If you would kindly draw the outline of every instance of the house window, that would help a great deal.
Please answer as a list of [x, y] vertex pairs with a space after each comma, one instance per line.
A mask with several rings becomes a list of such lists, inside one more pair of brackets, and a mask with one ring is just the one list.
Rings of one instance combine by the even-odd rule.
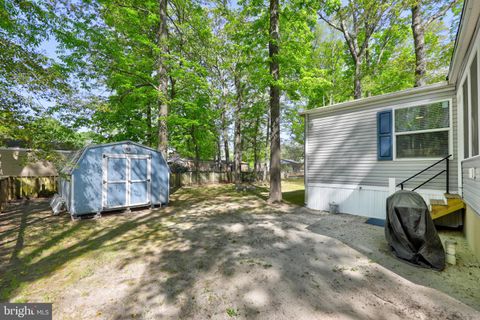
[[470, 86], [471, 106], [470, 108], [471, 112], [470, 116], [472, 149], [471, 151], [473, 157], [479, 154], [479, 133], [478, 124], [479, 126], [478, 119], [478, 85], [477, 62], [477, 57], [476, 55], [470, 67]]
[[463, 158], [465, 159], [480, 155], [480, 127], [479, 119], [480, 107], [479, 76], [479, 57], [476, 53], [472, 58], [472, 61], [466, 69], [467, 73], [461, 85], [461, 109], [463, 112], [463, 117], [460, 119], [463, 120], [463, 126], [460, 126], [463, 132]]
[[449, 154], [450, 114], [448, 101], [445, 101], [426, 105], [395, 109], [395, 124], [396, 158], [442, 158]]
[[465, 81], [462, 86], [463, 90], [462, 89], [463, 97], [462, 96], [463, 104], [463, 108], [464, 136], [463, 138], [464, 142], [464, 158], [469, 158], [469, 117], [468, 88], [468, 83], [469, 82]]

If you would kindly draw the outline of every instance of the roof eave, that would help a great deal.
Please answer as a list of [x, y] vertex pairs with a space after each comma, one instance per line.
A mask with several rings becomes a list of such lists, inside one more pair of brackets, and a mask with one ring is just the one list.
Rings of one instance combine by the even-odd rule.
[[[449, 83], [455, 85], [460, 75], [465, 62], [465, 57], [468, 53], [471, 46], [471, 42], [476, 32], [478, 20], [480, 13], [480, 6], [476, 5], [474, 1], [465, 0], [456, 37], [454, 48], [447, 78]], [[464, 41], [465, 39], [470, 41]]]
[[366, 107], [372, 104], [380, 102], [393, 102], [412, 95], [420, 95], [428, 93], [440, 93], [449, 91], [454, 90], [455, 86], [445, 82], [438, 83], [426, 86], [418, 87], [381, 95], [364, 98], [341, 103], [328, 106], [322, 107], [317, 108], [300, 112], [300, 115], [317, 114], [334, 111], [341, 110], [345, 110], [351, 108], [355, 108]]

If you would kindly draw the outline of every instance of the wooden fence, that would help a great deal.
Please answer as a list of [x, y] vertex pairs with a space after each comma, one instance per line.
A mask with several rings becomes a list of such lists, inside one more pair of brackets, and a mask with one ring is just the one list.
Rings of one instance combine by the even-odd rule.
[[[9, 201], [26, 197], [34, 198], [37, 197], [49, 197], [58, 191], [58, 176], [36, 177], [0, 177], [0, 211], [2, 211], [6, 203]], [[174, 189], [184, 186], [223, 183], [227, 183], [233, 181], [232, 172], [196, 172], [174, 173], [170, 174], [170, 188]], [[252, 181], [256, 178], [253, 172], [242, 172], [242, 181]], [[256, 177], [258, 179], [262, 179], [263, 172], [259, 172]]]
[[8, 178], [6, 177], [0, 177], [0, 212], [3, 212], [4, 209], [8, 200], [7, 198], [8, 190]]
[[0, 211], [3, 211], [7, 202], [13, 200], [27, 197], [31, 198], [40, 197], [49, 197], [58, 191], [58, 184], [57, 186], [58, 176], [32, 177], [26, 177], [13, 176], [9, 177], [0, 177]]
[[187, 172], [183, 173], [171, 173], [170, 178], [170, 188], [177, 188], [183, 186], [187, 186], [203, 184], [222, 183], [227, 183], [232, 181], [232, 172]]
[[27, 197], [48, 197], [54, 194], [58, 190], [57, 186], [58, 176], [32, 177], [23, 177], [15, 176], [13, 177], [7, 177], [3, 178], [5, 186], [2, 188], [1, 192], [6, 201]]
[[[170, 174], [170, 188], [176, 188], [184, 186], [199, 185], [207, 184], [224, 183], [229, 183], [233, 181], [233, 177], [234, 173], [229, 171], [225, 172], [225, 171], [216, 172], [218, 171], [201, 171], [199, 172], [195, 172], [173, 173]], [[269, 178], [268, 174], [264, 178], [265, 172], [263, 171], [254, 172], [252, 171], [245, 172], [241, 172], [241, 178], [243, 182], [263, 181]]]
[[[0, 177], [0, 211], [3, 211], [6, 203], [10, 201], [27, 197], [33, 198], [40, 197], [49, 197], [58, 191], [58, 176], [36, 177]], [[187, 172], [176, 174], [172, 173], [170, 179], [170, 187], [175, 188], [192, 185], [218, 183], [226, 183], [232, 180], [231, 172]]]

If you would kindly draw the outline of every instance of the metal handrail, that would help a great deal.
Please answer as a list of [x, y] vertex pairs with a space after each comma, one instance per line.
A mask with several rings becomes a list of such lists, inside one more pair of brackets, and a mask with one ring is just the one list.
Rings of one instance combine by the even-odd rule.
[[429, 179], [413, 189], [411, 190], [414, 191], [421, 187], [427, 183], [434, 179], [438, 176], [445, 172], [447, 172], [447, 170], [442, 170], [442, 171], [438, 173]]
[[412, 190], [413, 191], [424, 185], [440, 175], [441, 174], [445, 172], [446, 172], [446, 192], [449, 193], [449, 163], [448, 159], [453, 155], [450, 154], [426, 168], [406, 179], [400, 183], [395, 186], [400, 186], [402, 191], [404, 189], [404, 185], [405, 183], [421, 174], [435, 166], [444, 161], [446, 161], [446, 169], [438, 173]]

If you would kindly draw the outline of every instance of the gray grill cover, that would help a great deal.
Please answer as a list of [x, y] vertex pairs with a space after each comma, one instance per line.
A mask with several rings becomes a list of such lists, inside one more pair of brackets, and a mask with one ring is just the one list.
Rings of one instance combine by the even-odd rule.
[[438, 235], [426, 204], [422, 197], [417, 192], [407, 191], [398, 191], [387, 198], [387, 216], [385, 226], [385, 233], [386, 239], [393, 252], [397, 257], [417, 265], [438, 270], [443, 270], [445, 266], [445, 253], [440, 239]]

